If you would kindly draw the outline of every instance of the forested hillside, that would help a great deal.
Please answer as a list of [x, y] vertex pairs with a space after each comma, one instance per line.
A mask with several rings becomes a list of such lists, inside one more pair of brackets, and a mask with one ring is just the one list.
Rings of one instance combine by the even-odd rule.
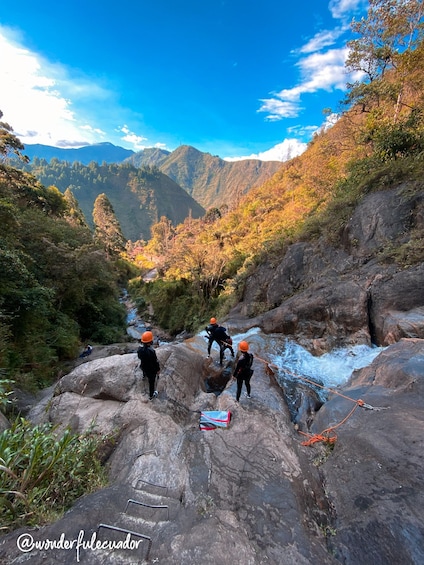
[[238, 205], [241, 197], [248, 193], [250, 189], [260, 186], [281, 168], [282, 163], [276, 161], [266, 162], [253, 159], [249, 159], [233, 162], [228, 162], [218, 157], [207, 153], [203, 153], [191, 146], [183, 145], [171, 153], [160, 150], [148, 149], [134, 155], [126, 160], [138, 166], [154, 164], [165, 174], [171, 178], [206, 209], [216, 207], [233, 208]]
[[[64, 197], [55, 186], [47, 188], [38, 182], [32, 175], [0, 163], [0, 367], [3, 374], [16, 382], [18, 387], [31, 388], [48, 384], [57, 374], [59, 362], [77, 356], [82, 341], [86, 340], [103, 343], [120, 340], [125, 330], [125, 310], [119, 301], [119, 287], [124, 283], [128, 268], [114, 256], [106, 251], [100, 240], [95, 241], [74, 200]], [[23, 148], [8, 124], [0, 122], [0, 156], [4, 158], [12, 152], [19, 153]]]
[[200, 218], [204, 213], [204, 209], [179, 186], [155, 167], [146, 166], [139, 169], [130, 164], [98, 164], [92, 161], [87, 167], [78, 162], [70, 163], [53, 159], [49, 162], [43, 159], [34, 158], [33, 162], [23, 165], [24, 170], [31, 172], [36, 178], [46, 186], [56, 186], [60, 191], [71, 190], [76, 198], [88, 224], [93, 226], [92, 217], [94, 201], [102, 193], [106, 194], [112, 205], [125, 238], [133, 241], [149, 239], [151, 226], [163, 216], [168, 218], [174, 225], [183, 222], [186, 217]]
[[[244, 197], [238, 207], [225, 214], [218, 210], [195, 222], [187, 222], [172, 232], [158, 231], [162, 238], [153, 238], [149, 245], [162, 254], [161, 265], [163, 279], [150, 286], [134, 282], [134, 288], [152, 302], [159, 320], [174, 331], [192, 328], [209, 313], [225, 312], [240, 299], [246, 278], [254, 273], [257, 264], [268, 263], [271, 270], [292, 242], [324, 237], [333, 245], [343, 246], [342, 232], [354, 208], [368, 192], [392, 187], [402, 181], [422, 179], [424, 152], [424, 57], [422, 4], [414, 1], [403, 3], [388, 11], [385, 3], [371, 1], [368, 18], [352, 24], [359, 38], [351, 41], [347, 69], [361, 73], [362, 79], [349, 87], [344, 102], [345, 109], [333, 127], [315, 136], [305, 153], [287, 163], [267, 182]], [[403, 250], [388, 247], [379, 256], [381, 261], [407, 261], [409, 265], [423, 260], [420, 250], [421, 232], [406, 233]], [[173, 310], [179, 314], [172, 317], [168, 308], [172, 294]], [[257, 307], [267, 309], [273, 305], [263, 304]]]

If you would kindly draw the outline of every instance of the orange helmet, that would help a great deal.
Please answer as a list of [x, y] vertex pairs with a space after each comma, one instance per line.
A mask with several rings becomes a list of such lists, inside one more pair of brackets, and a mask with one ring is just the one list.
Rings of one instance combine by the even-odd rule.
[[210, 324], [217, 324], [217, 322], [216, 318], [212, 317], [210, 320]]
[[247, 352], [249, 349], [249, 345], [246, 341], [242, 341], [239, 343], [239, 347], [240, 351], [245, 352]]
[[147, 331], [142, 334], [141, 341], [143, 343], [152, 343], [154, 338], [153, 335], [154, 334], [150, 331]]

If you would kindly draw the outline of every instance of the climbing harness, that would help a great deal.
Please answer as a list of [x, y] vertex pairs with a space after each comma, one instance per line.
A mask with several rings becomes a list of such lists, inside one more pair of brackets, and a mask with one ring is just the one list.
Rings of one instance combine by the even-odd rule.
[[[284, 371], [297, 379], [330, 392], [354, 403], [355, 404], [350, 412], [339, 423], [329, 427], [324, 430], [319, 434], [311, 434], [296, 430], [301, 434], [309, 438], [301, 443], [302, 445], [309, 446], [313, 445], [318, 442], [323, 442], [329, 445], [334, 445], [337, 439], [337, 436], [334, 430], [338, 428], [343, 424], [351, 417], [358, 407], [364, 408], [364, 409], [377, 411], [387, 409], [387, 407], [375, 407], [366, 403], [361, 399], [355, 399], [343, 394], [338, 391], [320, 384], [307, 378], [293, 372], [287, 368], [283, 368]], [[275, 374], [271, 367], [273, 367], [280, 371], [280, 367], [257, 356], [254, 357], [266, 365], [266, 373], [270, 376]]]

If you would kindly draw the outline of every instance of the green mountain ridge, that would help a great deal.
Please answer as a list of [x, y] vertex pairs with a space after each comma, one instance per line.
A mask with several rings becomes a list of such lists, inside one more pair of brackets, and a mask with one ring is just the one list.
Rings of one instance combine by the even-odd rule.
[[24, 153], [32, 160], [37, 158], [47, 160], [56, 159], [70, 163], [78, 162], [87, 165], [93, 161], [99, 164], [104, 163], [131, 163], [135, 168], [150, 167], [156, 167], [181, 187], [204, 208], [227, 206], [232, 209], [250, 189], [260, 186], [274, 175], [284, 165], [279, 161], [263, 161], [256, 159], [246, 159], [238, 161], [230, 162], [208, 153], [204, 153], [189, 145], [182, 145], [172, 152], [158, 148], [146, 148], [136, 153], [108, 143], [101, 143], [74, 149], [66, 149], [40, 145], [26, 145]]
[[202, 217], [205, 211], [192, 197], [171, 179], [157, 169], [150, 167], [137, 168], [130, 164], [98, 164], [92, 161], [87, 167], [78, 162], [71, 164], [54, 159], [49, 162], [35, 158], [33, 162], [23, 168], [30, 172], [42, 183], [47, 186], [55, 186], [62, 192], [69, 188], [76, 198], [88, 224], [92, 226], [93, 204], [98, 195], [104, 193], [110, 201], [125, 237], [130, 240], [149, 239], [151, 226], [164, 215], [175, 225], [181, 223], [190, 215], [194, 218]]

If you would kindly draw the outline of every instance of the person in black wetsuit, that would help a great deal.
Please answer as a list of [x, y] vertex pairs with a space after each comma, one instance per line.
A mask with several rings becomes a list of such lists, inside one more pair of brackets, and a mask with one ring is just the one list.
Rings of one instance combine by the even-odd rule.
[[247, 391], [246, 395], [250, 400], [251, 396], [251, 389], [250, 382], [253, 372], [251, 368], [253, 361], [253, 355], [249, 351], [249, 344], [245, 341], [241, 341], [239, 345], [239, 352], [237, 356], [237, 361], [233, 376], [233, 377], [237, 379], [237, 384], [236, 401], [239, 402], [243, 384], [244, 383]]
[[160, 367], [155, 350], [153, 347], [153, 335], [151, 331], [147, 331], [142, 334], [141, 343], [137, 351], [137, 355], [140, 361], [140, 366], [144, 377], [147, 377], [149, 384], [149, 399], [152, 400], [159, 395], [155, 387], [155, 383], [160, 371]]
[[216, 318], [211, 318], [210, 323], [205, 329], [208, 336], [208, 356], [210, 356], [211, 349], [213, 342], [217, 343], [220, 349], [220, 365], [224, 364], [223, 363], [225, 349], [229, 349], [231, 353], [232, 357], [234, 357], [234, 351], [232, 347], [232, 341], [231, 337], [227, 333], [226, 329], [222, 326], [218, 325]]

